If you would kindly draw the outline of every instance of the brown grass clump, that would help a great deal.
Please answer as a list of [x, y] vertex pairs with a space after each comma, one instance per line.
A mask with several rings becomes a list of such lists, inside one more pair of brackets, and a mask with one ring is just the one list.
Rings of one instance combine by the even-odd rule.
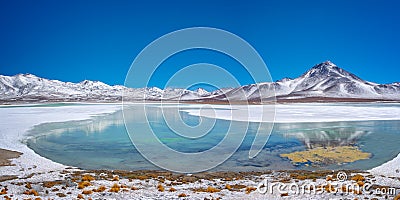
[[10, 197], [6, 196], [4, 196], [4, 199], [7, 200], [12, 200]]
[[234, 184], [236, 185], [231, 185], [231, 188], [237, 190], [239, 190], [245, 188], [247, 187], [244, 185], [238, 184]]
[[51, 188], [56, 185], [62, 184], [62, 182], [60, 181], [46, 181], [44, 182], [43, 183], [43, 187], [50, 188]]
[[28, 190], [23, 193], [23, 194], [30, 195], [39, 196], [38, 192], [36, 190], [32, 189], [30, 190]]
[[182, 193], [178, 195], [179, 198], [183, 197], [187, 197], [188, 196], [184, 193]]
[[216, 192], [220, 192], [220, 189], [215, 188], [210, 186], [208, 186], [208, 189], [207, 187], [206, 192], [212, 193]]
[[68, 196], [63, 193], [57, 193], [56, 195], [59, 197], [65, 197]]
[[174, 188], [172, 186], [169, 190], [169, 192], [173, 192], [178, 191]]
[[109, 191], [109, 192], [113, 192], [118, 193], [119, 192], [121, 187], [117, 184], [115, 183], [111, 188]]
[[87, 181], [83, 181], [79, 183], [78, 184], [78, 189], [84, 189], [86, 187], [91, 185], [91, 183]]
[[113, 181], [119, 181], [119, 177], [120, 176], [117, 175], [113, 176], [112, 182]]
[[89, 182], [94, 180], [96, 179], [92, 176], [88, 174], [84, 174], [86, 175], [83, 175], [81, 180], [84, 181], [85, 181]]
[[32, 187], [30, 183], [28, 183], [30, 182], [26, 183], [25, 188], [30, 189], [32, 189]]
[[359, 174], [356, 174], [358, 175], [354, 175], [352, 178], [351, 176], [351, 180], [353, 180], [357, 182], [360, 181], [365, 181], [365, 180], [364, 176], [363, 176]]
[[394, 197], [394, 200], [400, 200], [400, 194], [398, 194], [398, 195]]
[[107, 189], [106, 188], [105, 186], [100, 186], [96, 189], [93, 189], [93, 192], [103, 192]]
[[225, 189], [232, 190], [232, 186], [228, 184], [226, 184], [225, 187]]
[[333, 181], [333, 177], [331, 176], [327, 176], [326, 179], [326, 181]]
[[138, 190], [138, 188], [133, 186], [132, 185], [131, 190]]
[[[33, 200], [40, 200], [42, 199], [38, 197]], [[11, 200], [11, 198], [9, 199]]]
[[215, 188], [211, 186], [208, 186], [206, 189], [202, 188], [196, 188], [192, 190], [195, 192], [207, 192], [209, 193], [220, 192], [220, 189]]
[[93, 191], [91, 190], [84, 190], [83, 189], [82, 194], [88, 195], [93, 193]]
[[2, 195], [7, 194], [7, 190], [8, 189], [4, 188], [0, 191], [0, 195]]
[[77, 197], [77, 199], [84, 199], [83, 195], [82, 194], [78, 194]]
[[256, 188], [254, 187], [249, 186], [248, 188], [247, 186], [245, 192], [246, 190], [246, 194], [250, 194], [252, 192], [256, 190]]
[[157, 187], [158, 191], [163, 192], [164, 192], [165, 189], [160, 183]]

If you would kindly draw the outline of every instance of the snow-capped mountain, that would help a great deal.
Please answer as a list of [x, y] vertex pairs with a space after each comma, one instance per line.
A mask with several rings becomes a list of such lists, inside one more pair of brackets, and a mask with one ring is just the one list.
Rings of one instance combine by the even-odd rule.
[[364, 81], [355, 75], [340, 68], [331, 62], [327, 61], [314, 66], [300, 77], [293, 79], [285, 78], [276, 82], [271, 82], [248, 85], [233, 89], [225, 93], [226, 97], [215, 97], [224, 100], [231, 99], [238, 100], [245, 100], [256, 101], [262, 99], [267, 100], [274, 97], [278, 100], [297, 100], [309, 98], [325, 98], [348, 99], [364, 99], [387, 100], [400, 100], [400, 83], [384, 84], [380, 84]]
[[63, 82], [56, 80], [50, 80], [38, 77], [31, 74], [19, 74], [14, 76], [4, 76], [0, 75], [0, 100], [5, 101], [118, 101], [122, 100], [122, 95], [125, 95], [124, 100], [130, 100], [134, 101], [146, 99], [149, 100], [190, 100], [197, 99], [209, 93], [205, 90], [200, 88], [196, 91], [192, 91], [184, 89], [176, 89], [168, 88], [164, 90], [156, 87], [142, 88], [127, 88], [121, 85], [111, 86], [98, 81], [92, 81], [86, 80], [79, 83]]
[[344, 70], [338, 67], [330, 61], [325, 62], [317, 65], [312, 68], [301, 76], [295, 79], [286, 79], [276, 82], [275, 90], [282, 93], [278, 94], [281, 96], [285, 95], [289, 97], [293, 97], [297, 96], [302, 97], [321, 97], [344, 98], [354, 98], [377, 99], [400, 99], [400, 87], [395, 84], [387, 84], [383, 85], [365, 81], [355, 75]]
[[4, 102], [23, 101], [121, 101], [123, 96], [125, 101], [155, 100], [184, 101], [251, 101], [270, 100], [274, 98], [281, 100], [298, 100], [314, 98], [357, 99], [392, 100], [400, 100], [400, 83], [384, 84], [379, 84], [365, 81], [354, 75], [338, 67], [330, 61], [326, 61], [313, 67], [305, 73], [299, 77], [294, 79], [287, 78], [274, 82], [269, 82], [247, 85], [236, 88], [226, 88], [213, 91], [210, 92], [200, 88], [194, 91], [177, 88], [171, 88], [161, 89], [156, 87], [142, 88], [127, 88], [121, 85], [111, 86], [98, 81], [92, 81], [86, 80], [79, 83], [63, 82], [56, 80], [50, 80], [38, 77], [31, 74], [20, 74], [13, 76], [4, 76], [0, 75], [0, 101]]

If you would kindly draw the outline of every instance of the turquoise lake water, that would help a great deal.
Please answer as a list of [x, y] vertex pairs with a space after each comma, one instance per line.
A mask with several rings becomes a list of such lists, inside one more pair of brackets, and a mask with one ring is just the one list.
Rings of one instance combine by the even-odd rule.
[[[224, 163], [213, 169], [217, 171], [223, 170], [240, 171], [279, 169], [307, 169], [311, 170], [320, 169], [370, 169], [380, 165], [394, 158], [400, 151], [398, 144], [400, 140], [400, 121], [359, 121], [355, 122], [292, 123], [285, 123], [275, 124], [271, 135], [266, 145], [257, 157], [249, 159], [248, 153], [258, 127], [259, 123], [249, 123], [246, 136], [237, 151]], [[130, 139], [125, 127], [122, 111], [118, 111], [112, 114], [95, 117], [89, 120], [42, 124], [35, 127], [30, 133], [30, 138], [26, 141], [28, 146], [38, 154], [57, 162], [86, 169], [97, 169], [150, 170], [159, 168], [148, 161], [136, 150]], [[211, 148], [219, 143], [224, 137], [226, 132], [229, 128], [230, 123], [235, 123], [234, 127], [238, 128], [248, 125], [243, 122], [216, 120], [214, 125], [207, 135], [196, 139], [183, 138], [172, 131], [160, 115], [160, 108], [156, 106], [149, 106], [147, 110], [148, 120], [157, 136], [164, 144], [177, 151], [189, 153], [200, 152]], [[367, 160], [361, 160], [351, 163], [316, 165], [312, 166], [292, 164], [288, 159], [280, 157], [281, 153], [289, 153], [317, 147], [339, 146], [355, 145], [365, 152], [371, 153], [372, 157]], [[196, 126], [200, 121], [215, 120], [203, 117], [192, 116], [184, 112], [180, 112], [180, 119], [190, 126]], [[143, 126], [147, 123], [144, 119], [132, 117], [126, 119], [128, 123], [132, 123], [138, 127]], [[138, 111], [133, 104], [132, 109], [133, 117]]]

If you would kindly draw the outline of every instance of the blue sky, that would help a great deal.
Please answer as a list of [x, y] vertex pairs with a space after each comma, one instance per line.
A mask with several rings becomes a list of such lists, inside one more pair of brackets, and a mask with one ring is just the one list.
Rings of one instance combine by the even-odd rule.
[[[133, 60], [144, 47], [157, 38], [172, 31], [184, 28], [200, 26], [213, 27], [229, 31], [248, 41], [259, 53], [265, 61], [274, 81], [286, 77], [297, 77], [315, 64], [328, 60], [366, 80], [381, 83], [388, 83], [400, 81], [399, 73], [400, 19], [400, 5], [399, 1], [339, 0], [332, 1], [324, 0], [291, 1], [287, 0], [265, 1], [217, 1], [213, 0], [191, 1], [167, 1], [137, 0], [127, 1], [81, 0], [48, 0], [0, 0], [0, 75], [14, 75], [20, 73], [31, 73], [45, 78], [76, 82], [86, 79], [99, 80], [111, 85], [124, 83], [125, 76]], [[226, 69], [233, 72], [242, 85], [253, 82], [250, 77], [243, 75], [239, 66], [221, 54], [198, 52], [194, 51], [183, 55], [182, 63], [201, 62], [211, 62], [221, 65]], [[152, 86], [162, 86], [169, 77], [180, 65], [179, 57], [168, 67], [164, 67], [164, 71], [159, 73], [159, 77], [151, 82]]]

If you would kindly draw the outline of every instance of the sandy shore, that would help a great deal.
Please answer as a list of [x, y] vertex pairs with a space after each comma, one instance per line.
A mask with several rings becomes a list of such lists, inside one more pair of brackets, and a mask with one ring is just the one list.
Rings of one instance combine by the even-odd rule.
[[[0, 117], [7, 120], [0, 121], [0, 148], [5, 150], [0, 150], [0, 162], [7, 166], [0, 166], [0, 197], [5, 199], [9, 198], [16, 199], [75, 199], [79, 198], [90, 199], [214, 199], [220, 198], [225, 199], [333, 199], [347, 198], [352, 199], [376, 199], [394, 198], [400, 191], [400, 176], [398, 172], [400, 164], [400, 155], [392, 161], [370, 171], [345, 171], [348, 178], [342, 181], [337, 178], [338, 171], [320, 171], [316, 172], [296, 171], [238, 172], [220, 172], [193, 174], [176, 174], [164, 171], [85, 171], [72, 167], [61, 165], [38, 155], [26, 146], [23, 142], [29, 129], [41, 123], [88, 119], [92, 116], [110, 113], [120, 109], [120, 104], [114, 104], [100, 105], [93, 104], [89, 105], [73, 105], [57, 107], [19, 107], [1, 108]], [[256, 189], [262, 181], [267, 181], [271, 185], [280, 183], [287, 185], [300, 185], [314, 184], [319, 194], [304, 194], [289, 190], [281, 190], [274, 186], [271, 191], [261, 193]], [[338, 187], [339, 184], [360, 185], [370, 185], [369, 191], [348, 190]], [[384, 194], [377, 192], [384, 188], [395, 188], [395, 194]], [[333, 191], [331, 185], [338, 190]]]
[[7, 150], [3, 149], [0, 149], [0, 166], [12, 166], [11, 161], [11, 159], [14, 159], [19, 157], [22, 153], [14, 151]]

